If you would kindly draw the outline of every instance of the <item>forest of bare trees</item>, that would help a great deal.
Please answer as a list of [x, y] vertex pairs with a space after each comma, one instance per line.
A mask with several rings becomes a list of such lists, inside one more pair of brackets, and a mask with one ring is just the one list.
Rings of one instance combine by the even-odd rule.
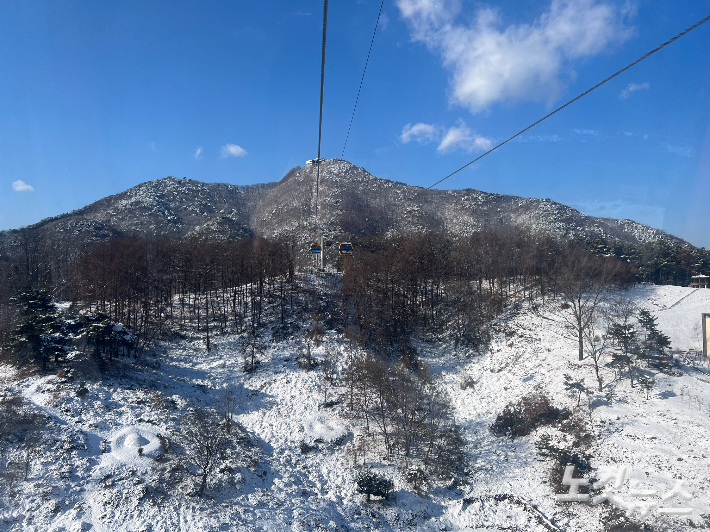
[[551, 237], [515, 228], [480, 231], [464, 238], [455, 239], [443, 234], [432, 233], [399, 239], [367, 239], [359, 243], [359, 253], [344, 265], [341, 296], [346, 332], [364, 346], [383, 348], [396, 347], [406, 359], [410, 354], [409, 339], [415, 331], [428, 335], [447, 335], [458, 345], [479, 346], [487, 342], [490, 322], [506, 305], [524, 300], [561, 296], [573, 302], [578, 311], [572, 321], [582, 321], [579, 331], [585, 327], [587, 307], [605, 290], [634, 282], [635, 268], [616, 259], [605, 258], [583, 249], [567, 247]]
[[98, 243], [88, 252], [75, 260], [57, 282], [19, 275], [3, 279], [0, 312], [3, 346], [8, 343], [10, 330], [20, 316], [10, 303], [11, 295], [22, 287], [43, 288], [57, 299], [71, 302], [91, 314], [100, 313], [131, 331], [138, 338], [139, 350], [168, 330], [180, 330], [189, 325], [204, 335], [208, 349], [211, 335], [233, 327], [238, 333], [248, 327], [261, 327], [264, 306], [276, 298], [280, 299], [281, 321], [285, 319], [287, 301], [293, 305], [294, 272], [293, 255], [287, 247], [258, 238], [248, 238], [237, 241], [215, 241], [192, 239], [147, 239], [134, 237], [116, 239]]
[[262, 325], [263, 311], [267, 301], [280, 300], [281, 320], [285, 319], [285, 306], [291, 292], [294, 276], [293, 258], [287, 247], [258, 238], [247, 238], [239, 241], [169, 240], [151, 240], [132, 238], [100, 243], [77, 263], [74, 281], [71, 286], [71, 299], [85, 304], [89, 309], [104, 312], [143, 338], [161, 334], [166, 327], [181, 330], [190, 325], [205, 336], [206, 348], [210, 349], [210, 336], [231, 329], [239, 333], [248, 328], [258, 328]]
[[19, 316], [8, 300], [22, 286], [44, 289], [56, 299], [73, 302], [78, 309], [122, 325], [137, 338], [135, 354], [138, 358], [144, 348], [166, 332], [190, 329], [202, 337], [209, 351], [214, 335], [230, 331], [259, 336], [267, 306], [277, 317], [277, 322], [285, 328], [288, 317], [319, 315], [330, 328], [337, 327], [362, 347], [399, 356], [411, 367], [416, 366], [416, 354], [411, 343], [412, 334], [449, 339], [459, 345], [477, 347], [487, 343], [490, 322], [503, 308], [512, 303], [562, 295], [578, 312], [573, 319], [585, 321], [584, 298], [598, 290], [634, 282], [634, 268], [614, 258], [605, 258], [579, 247], [570, 247], [553, 238], [518, 228], [483, 230], [459, 239], [437, 232], [389, 238], [367, 237], [355, 243], [357, 253], [340, 261], [341, 281], [328, 287], [331, 298], [339, 299], [339, 308], [325, 309], [299, 287], [294, 246], [259, 238], [232, 240], [126, 237], [100, 242], [52, 275], [42, 277], [40, 265], [51, 261], [37, 248], [28, 247], [27, 264], [9, 265], [14, 274], [5, 276], [1, 288], [4, 298], [0, 306], [3, 346], [8, 346], [8, 333]]

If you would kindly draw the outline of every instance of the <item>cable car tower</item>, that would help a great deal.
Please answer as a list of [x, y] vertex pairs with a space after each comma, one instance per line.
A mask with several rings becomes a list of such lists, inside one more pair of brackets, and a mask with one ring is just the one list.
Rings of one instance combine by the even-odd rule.
[[[324, 229], [318, 218], [320, 165], [323, 161], [321, 157], [322, 124], [324, 85], [325, 63], [327, 23], [328, 0], [324, 0], [321, 67], [320, 92], [319, 126], [317, 158], [311, 162], [316, 168], [316, 187], [315, 194], [314, 225], [320, 239], [320, 243], [312, 242], [309, 247], [309, 251], [311, 255], [320, 255], [320, 269], [324, 270], [324, 256], [325, 248], [332, 246], [333, 242], [324, 240]], [[340, 256], [350, 256], [353, 252], [353, 246], [351, 242], [338, 243], [338, 251]]]
[[320, 254], [320, 270], [324, 269], [324, 255], [323, 251], [324, 247], [323, 229], [319, 225], [318, 212], [319, 190], [319, 183], [320, 165], [322, 161], [321, 156], [322, 123], [323, 107], [324, 81], [326, 44], [327, 22], [328, 0], [324, 0], [322, 42], [321, 72], [320, 87], [320, 103], [318, 144], [317, 157], [314, 162], [316, 166], [316, 187], [315, 210], [315, 224], [316, 230], [320, 229], [320, 244], [311, 244], [310, 249], [311, 254]]

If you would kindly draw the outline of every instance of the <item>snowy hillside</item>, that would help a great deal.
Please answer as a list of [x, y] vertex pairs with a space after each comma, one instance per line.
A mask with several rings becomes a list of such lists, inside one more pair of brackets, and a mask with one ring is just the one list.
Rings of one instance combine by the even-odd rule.
[[[554, 301], [533, 311], [525, 304], [512, 308], [496, 323], [493, 342], [483, 354], [456, 349], [450, 345], [420, 342], [415, 347], [453, 401], [456, 423], [464, 429], [468, 465], [464, 481], [430, 481], [417, 492], [397, 467], [370, 456], [370, 464], [394, 482], [394, 497], [369, 501], [356, 492], [353, 450], [363, 423], [342, 416], [343, 404], [323, 407], [323, 374], [319, 370], [307, 371], [295, 364], [299, 347], [293, 339], [271, 341], [255, 372], [244, 374], [238, 335], [214, 336], [212, 351], [206, 353], [202, 339], [188, 335], [157, 346], [136, 369], [107, 376], [24, 376], [7, 366], [0, 366], [1, 390], [16, 389], [40, 412], [49, 417], [49, 440], [26, 460], [19, 445], [0, 458], [29, 463], [28, 480], [18, 478], [0, 501], [0, 531], [123, 531], [128, 532], [254, 530], [280, 531], [301, 530], [473, 530], [566, 531], [645, 530], [679, 531], [710, 527], [710, 366], [686, 354], [699, 346], [700, 313], [710, 311], [710, 290], [641, 285], [624, 294], [657, 316], [659, 329], [671, 337], [675, 368], [665, 373], [654, 370], [655, 385], [648, 394], [611, 369], [603, 367], [604, 390], [578, 402], [565, 392], [563, 374], [567, 373], [593, 387], [594, 371], [588, 361], [578, 362], [576, 344], [551, 317]], [[218, 405], [226, 389], [233, 390], [238, 403], [236, 419], [242, 426], [239, 451], [227, 457], [200, 499], [194, 492], [195, 480], [174, 482], [172, 466], [177, 463], [180, 418], [191, 409]], [[571, 439], [576, 424], [588, 426], [591, 469], [584, 477], [598, 482], [592, 496], [608, 502], [557, 502], [555, 493], [567, 493], [570, 488], [552, 483], [549, 462], [539, 460], [535, 444], [546, 434], [560, 446]], [[573, 410], [570, 423], [540, 427], [527, 436], [512, 439], [493, 435], [487, 428], [506, 405], [538, 391], [547, 395], [556, 407]], [[345, 355], [351, 347], [332, 331], [313, 354], [320, 360], [328, 350]]]

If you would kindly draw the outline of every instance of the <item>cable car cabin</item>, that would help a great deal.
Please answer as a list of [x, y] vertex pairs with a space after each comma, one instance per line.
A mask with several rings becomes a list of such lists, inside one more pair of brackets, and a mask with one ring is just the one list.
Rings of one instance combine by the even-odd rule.
[[332, 246], [333, 242], [334, 241], [326, 240], [325, 242], [325, 246], [328, 247]]
[[321, 248], [320, 244], [315, 244], [315, 243], [310, 245], [310, 253], [313, 254], [320, 254], [321, 252]]
[[340, 255], [352, 255], [353, 251], [353, 247], [352, 243], [347, 242], [349, 243], [340, 243], [339, 246], [338, 250]]

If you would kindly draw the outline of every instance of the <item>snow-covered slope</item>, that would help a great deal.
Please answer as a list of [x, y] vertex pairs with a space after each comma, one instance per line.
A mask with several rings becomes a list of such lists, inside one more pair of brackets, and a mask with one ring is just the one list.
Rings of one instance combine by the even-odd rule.
[[[487, 429], [506, 404], [536, 390], [547, 394], [556, 406], [573, 408], [576, 404], [563, 390], [564, 372], [593, 383], [593, 370], [587, 362], [577, 362], [576, 344], [543, 311], [535, 313], [524, 307], [512, 309], [499, 321], [490, 349], [482, 355], [422, 341], [417, 346], [423, 360], [438, 374], [454, 405], [457, 423], [465, 429], [470, 475], [458, 483], [433, 483], [419, 496], [394, 466], [376, 465], [394, 480], [396, 500], [369, 502], [356, 493], [350, 449], [361, 426], [340, 416], [339, 407], [322, 408], [321, 374], [296, 367], [297, 345], [291, 340], [272, 342], [258, 370], [244, 375], [237, 335], [218, 336], [209, 355], [200, 339], [187, 337], [159, 345], [140, 370], [93, 380], [85, 377], [87, 394], [76, 396], [81, 377], [63, 379], [53, 376], [19, 378], [10, 367], [0, 367], [0, 379], [19, 390], [36, 408], [51, 417], [50, 440], [33, 462], [28, 480], [17, 482], [15, 497], [0, 501], [0, 531], [129, 531], [310, 530], [442, 530], [607, 531], [623, 512], [654, 530], [678, 531], [710, 526], [707, 493], [710, 486], [710, 378], [707, 364], [695, 367], [685, 354], [676, 354], [684, 374], [677, 376], [658, 373], [648, 400], [643, 390], [615, 377], [612, 369], [603, 369], [605, 392], [593, 395], [590, 409], [584, 403], [577, 412], [592, 424], [592, 476], [598, 480], [627, 468], [623, 482], [606, 484], [608, 503], [557, 502], [549, 473], [550, 464], [538, 460], [534, 444], [544, 433], [563, 440], [566, 434], [547, 426], [516, 440], [494, 436]], [[174, 450], [163, 451], [160, 438], [177, 441], [178, 419], [192, 407], [211, 406], [230, 385], [241, 402], [236, 415], [247, 432], [242, 455], [231, 457], [230, 468], [218, 473], [202, 499], [170, 485], [169, 467]], [[697, 348], [700, 312], [710, 312], [710, 290], [640, 285], [625, 294], [658, 316], [659, 329], [670, 335], [675, 349]], [[343, 353], [348, 347], [332, 331], [314, 355], [321, 358], [327, 348]], [[688, 516], [662, 512], [663, 508], [690, 508]], [[616, 395], [610, 402], [606, 395], [612, 385]], [[629, 521], [625, 530], [642, 530]], [[17, 459], [21, 450], [12, 448], [11, 455]], [[466, 376], [473, 386], [460, 385]]]

